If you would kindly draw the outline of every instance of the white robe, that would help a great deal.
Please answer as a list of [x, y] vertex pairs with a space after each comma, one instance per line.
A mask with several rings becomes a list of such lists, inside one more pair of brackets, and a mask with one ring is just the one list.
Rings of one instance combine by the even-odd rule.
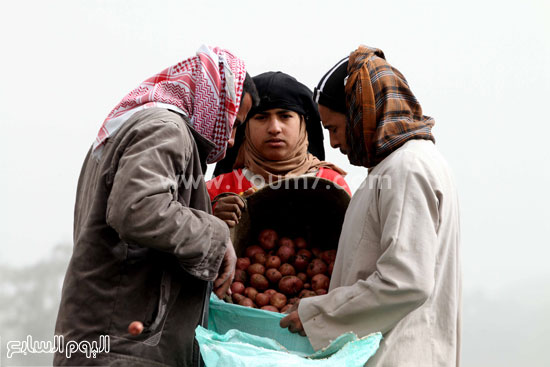
[[377, 354], [365, 365], [371, 367], [402, 367], [407, 366], [430, 367], [459, 366], [460, 347], [461, 281], [459, 246], [460, 238], [458, 202], [453, 177], [447, 164], [431, 141], [413, 140], [406, 143], [371, 170], [363, 184], [354, 195], [346, 213], [328, 295], [302, 299], [298, 311], [305, 330], [314, 348], [318, 350], [344, 332], [353, 331], [361, 337], [380, 330], [384, 337]]

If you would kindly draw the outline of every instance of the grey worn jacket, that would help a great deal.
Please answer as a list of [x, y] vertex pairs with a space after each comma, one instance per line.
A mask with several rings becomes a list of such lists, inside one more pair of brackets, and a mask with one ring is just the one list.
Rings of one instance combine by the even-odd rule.
[[[199, 352], [194, 336], [195, 326], [206, 323], [210, 281], [215, 279], [229, 240], [229, 231], [224, 222], [211, 215], [211, 207], [203, 176], [203, 164], [212, 144], [190, 128], [182, 116], [164, 109], [154, 108], [138, 112], [127, 121], [114, 136], [108, 139], [99, 158], [88, 152], [78, 183], [74, 222], [74, 249], [64, 282], [55, 333], [63, 336], [64, 343], [85, 341], [99, 343], [101, 336], [108, 335], [109, 349], [88, 358], [84, 353], [73, 353], [67, 358], [68, 347], [54, 356], [54, 365], [68, 365], [197, 366], [200, 360]], [[146, 327], [140, 336], [132, 336], [127, 332], [131, 321], [141, 321]]]

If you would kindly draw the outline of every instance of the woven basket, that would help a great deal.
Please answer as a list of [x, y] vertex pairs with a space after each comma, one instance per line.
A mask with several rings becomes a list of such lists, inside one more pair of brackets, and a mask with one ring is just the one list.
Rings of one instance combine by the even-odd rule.
[[322, 178], [306, 176], [300, 176], [282, 180], [270, 185], [265, 186], [247, 198], [247, 205], [238, 224], [231, 231], [232, 240], [238, 256], [243, 256], [244, 250], [251, 245], [258, 244], [257, 239], [260, 231], [267, 228], [276, 230], [280, 238], [285, 236], [290, 238], [303, 237], [313, 247], [324, 249], [333, 249], [337, 248], [339, 238], [346, 210], [351, 198], [343, 188], [334, 182]]

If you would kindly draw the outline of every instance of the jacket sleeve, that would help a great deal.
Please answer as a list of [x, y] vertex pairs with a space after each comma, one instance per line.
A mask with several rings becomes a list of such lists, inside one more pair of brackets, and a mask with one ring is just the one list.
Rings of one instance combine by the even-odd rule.
[[[420, 164], [415, 164], [414, 160], [407, 160], [392, 169], [382, 181], [391, 183], [389, 188], [376, 188], [378, 197], [377, 208], [373, 212], [379, 215], [381, 257], [376, 261], [376, 270], [365, 279], [361, 279], [352, 285], [335, 288], [325, 295], [301, 300], [298, 311], [305, 330], [314, 348], [318, 350], [343, 333], [353, 331], [360, 337], [379, 331], [385, 333], [390, 330], [403, 318], [426, 302], [434, 289], [435, 261], [439, 218], [438, 209], [438, 195], [430, 183], [429, 175]], [[364, 233], [358, 246], [366, 240]]]
[[[193, 182], [178, 182], [178, 175], [186, 172], [186, 168], [192, 158], [192, 138], [190, 132], [173, 122], [160, 119], [152, 119], [132, 129], [125, 138], [129, 140], [126, 144], [116, 167], [112, 186], [107, 205], [107, 223], [116, 230], [120, 237], [124, 241], [174, 254], [179, 260], [183, 268], [195, 277], [205, 280], [215, 280], [229, 239], [229, 230], [221, 220], [203, 211], [187, 207], [177, 200], [178, 193], [182, 190], [178, 185], [188, 184], [187, 190], [197, 190]], [[203, 177], [192, 177], [196, 180], [203, 180]], [[205, 189], [200, 184], [198, 189]]]

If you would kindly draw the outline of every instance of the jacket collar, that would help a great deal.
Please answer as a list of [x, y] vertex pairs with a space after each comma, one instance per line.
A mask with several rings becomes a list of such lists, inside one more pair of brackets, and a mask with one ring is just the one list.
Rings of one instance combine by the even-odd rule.
[[203, 174], [206, 173], [207, 165], [206, 160], [209, 154], [216, 146], [212, 141], [204, 137], [193, 128], [188, 117], [182, 114], [183, 119], [185, 120], [188, 127], [196, 143], [199, 154], [199, 158]]

